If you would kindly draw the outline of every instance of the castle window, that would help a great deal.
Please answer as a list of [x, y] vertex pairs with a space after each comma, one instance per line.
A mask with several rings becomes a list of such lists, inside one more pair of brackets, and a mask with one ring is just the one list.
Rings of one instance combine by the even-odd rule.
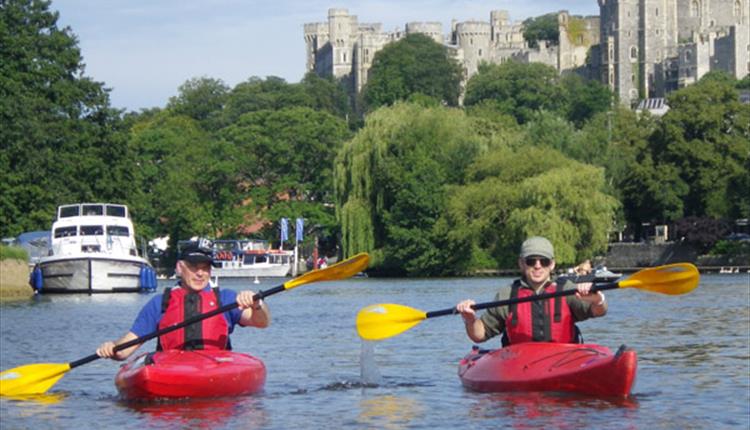
[[631, 82], [634, 83], [635, 83], [635, 79], [636, 77], [634, 73], [632, 74], [631, 75]]
[[693, 0], [690, 4], [690, 16], [692, 17], [696, 17], [700, 16], [700, 4], [697, 0]]
[[609, 50], [609, 61], [614, 61], [615, 57], [615, 52], [614, 48], [610, 47]]
[[609, 77], [609, 84], [614, 84], [614, 73], [612, 72], [610, 72]]
[[473, 38], [470, 38], [470, 45], [473, 45]]
[[685, 61], [687, 62], [691, 61], [692, 55], [691, 51], [687, 50], [689, 51], [685, 51]]
[[[741, 16], [741, 2], [740, 0], [736, 0], [734, 4], [734, 16], [739, 17]], [[737, 23], [740, 23], [740, 20], [738, 20]]]
[[347, 57], [346, 53], [342, 53], [342, 60], [345, 64], [347, 61]]
[[630, 51], [630, 55], [631, 59], [637, 59], [638, 55], [637, 48], [635, 47], [631, 47]]
[[482, 57], [482, 49], [479, 49], [478, 52], [478, 56], [481, 57]]
[[655, 8], [655, 16], [659, 16], [659, 9], [657, 8]]

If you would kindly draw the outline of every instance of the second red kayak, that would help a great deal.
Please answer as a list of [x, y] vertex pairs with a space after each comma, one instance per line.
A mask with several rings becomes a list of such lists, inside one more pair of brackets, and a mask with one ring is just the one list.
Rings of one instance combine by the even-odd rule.
[[607, 347], [591, 344], [572, 344], [532, 342], [513, 345], [492, 351], [481, 351], [476, 348], [460, 361], [458, 373], [463, 385], [471, 390], [487, 392], [520, 391], [545, 391], [568, 392], [590, 395], [613, 397], [627, 397], [635, 380], [637, 365], [637, 356], [635, 351], [628, 349], [623, 345], [616, 353], [612, 353]]
[[129, 399], [184, 398], [195, 398], [237, 396], [252, 394], [261, 390], [265, 382], [266, 370], [262, 361], [250, 355], [221, 350], [201, 350], [189, 351], [171, 350], [144, 354], [122, 366], [115, 378], [115, 383], [122, 397]]

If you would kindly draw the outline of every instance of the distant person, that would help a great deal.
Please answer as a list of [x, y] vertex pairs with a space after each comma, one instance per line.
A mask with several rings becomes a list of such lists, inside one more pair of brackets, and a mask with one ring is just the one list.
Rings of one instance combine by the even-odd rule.
[[321, 269], [325, 268], [328, 266], [328, 262], [326, 257], [325, 256], [321, 256], [318, 260], [318, 268]]
[[487, 309], [479, 319], [471, 306], [476, 303], [472, 300], [464, 300], [457, 304], [456, 310], [462, 315], [468, 337], [475, 342], [482, 342], [499, 335], [503, 335], [503, 346], [516, 343], [542, 341], [564, 343], [578, 343], [580, 337], [575, 322], [605, 315], [608, 309], [604, 294], [600, 292], [590, 293], [592, 283], [575, 284], [566, 280], [564, 285], [557, 285], [552, 277], [555, 264], [553, 247], [549, 240], [539, 236], [529, 238], [522, 244], [518, 260], [521, 277], [513, 282], [511, 286], [498, 291], [495, 300], [505, 300], [516, 297], [524, 297], [576, 288], [578, 292], [574, 295]]
[[[176, 269], [180, 276], [180, 280], [176, 285], [153, 297], [140, 311], [129, 332], [115, 342], [108, 341], [99, 346], [96, 352], [100, 357], [121, 360], [127, 359], [140, 345], [136, 345], [117, 352], [112, 351], [115, 346], [181, 322], [195, 315], [206, 313], [229, 303], [237, 302], [239, 307], [166, 334], [158, 338], [157, 350], [232, 349], [229, 337], [236, 325], [264, 328], [270, 324], [270, 311], [262, 300], [253, 301], [254, 292], [247, 290], [238, 293], [228, 289], [220, 289], [211, 285], [212, 249], [201, 242], [193, 242], [184, 248], [180, 254]], [[200, 330], [190, 330], [196, 326]]]
[[572, 270], [574, 274], [579, 276], [584, 275], [591, 273], [593, 269], [591, 261], [587, 259], [580, 264], [576, 266]]

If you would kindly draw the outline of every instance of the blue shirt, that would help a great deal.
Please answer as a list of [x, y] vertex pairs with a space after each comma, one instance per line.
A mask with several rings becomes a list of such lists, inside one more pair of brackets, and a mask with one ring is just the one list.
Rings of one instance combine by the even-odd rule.
[[[158, 325], [163, 315], [162, 308], [163, 294], [158, 294], [153, 297], [143, 306], [131, 327], [130, 331], [139, 337], [145, 336], [158, 330]], [[238, 307], [224, 313], [228, 326], [228, 334], [232, 333], [236, 324], [240, 321], [242, 311]], [[237, 293], [235, 291], [226, 289], [219, 289], [221, 306], [236, 302]], [[210, 283], [203, 291], [210, 291], [211, 285]]]

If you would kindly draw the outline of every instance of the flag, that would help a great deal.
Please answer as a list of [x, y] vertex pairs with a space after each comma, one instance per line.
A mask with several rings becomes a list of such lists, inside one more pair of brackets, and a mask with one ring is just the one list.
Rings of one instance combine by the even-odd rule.
[[295, 230], [296, 238], [295, 237], [296, 242], [300, 242], [303, 240], [303, 236], [304, 222], [303, 218], [297, 218], [296, 221], [296, 226]]
[[281, 242], [285, 242], [288, 238], [288, 219], [286, 218], [281, 218], [280, 222], [281, 224]]

